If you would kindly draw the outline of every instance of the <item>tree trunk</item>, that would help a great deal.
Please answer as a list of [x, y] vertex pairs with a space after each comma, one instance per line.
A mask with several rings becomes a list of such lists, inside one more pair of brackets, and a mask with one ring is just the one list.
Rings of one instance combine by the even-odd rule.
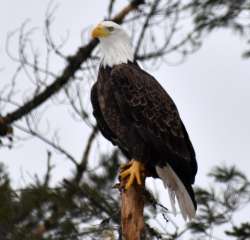
[[[141, 240], [144, 232], [144, 215], [143, 217], [144, 203], [143, 191], [145, 184], [145, 178], [143, 178], [143, 184], [141, 185], [133, 184], [130, 188], [129, 190], [122, 190], [121, 195], [121, 222], [123, 239], [126, 240]], [[125, 186], [123, 182], [121, 182], [121, 186]]]

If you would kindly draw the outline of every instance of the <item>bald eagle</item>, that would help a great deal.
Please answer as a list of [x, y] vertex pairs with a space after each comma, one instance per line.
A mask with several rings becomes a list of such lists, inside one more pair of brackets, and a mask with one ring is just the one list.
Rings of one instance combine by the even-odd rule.
[[196, 208], [196, 202], [192, 185], [195, 180], [195, 176], [197, 172], [197, 164], [194, 150], [186, 130], [182, 122], [175, 104], [167, 93], [155, 78], [141, 68], [135, 60], [129, 37], [125, 30], [119, 25], [110, 21], [103, 21], [92, 30], [92, 38], [99, 38], [102, 57], [99, 69], [97, 82], [93, 85], [91, 92], [91, 100], [93, 108], [93, 113], [95, 117], [99, 128], [101, 132], [109, 141], [118, 146], [130, 161], [127, 168], [121, 171], [120, 177], [126, 181], [125, 189], [129, 189], [134, 182], [141, 185], [141, 175], [147, 172], [147, 176], [150, 176], [162, 179], [166, 188], [168, 188], [171, 205], [176, 214], [175, 199], [177, 199], [183, 219], [191, 219], [195, 216]]

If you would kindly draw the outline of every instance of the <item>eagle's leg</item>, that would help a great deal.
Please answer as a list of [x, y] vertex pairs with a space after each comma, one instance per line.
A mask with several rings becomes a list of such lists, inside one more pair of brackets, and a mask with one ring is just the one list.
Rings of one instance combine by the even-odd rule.
[[135, 160], [133, 160], [121, 168], [120, 178], [123, 180], [123, 179], [128, 178], [127, 183], [126, 181], [125, 189], [127, 190], [131, 187], [135, 180], [139, 186], [140, 185], [142, 184], [142, 178], [144, 174], [144, 166], [142, 162]]

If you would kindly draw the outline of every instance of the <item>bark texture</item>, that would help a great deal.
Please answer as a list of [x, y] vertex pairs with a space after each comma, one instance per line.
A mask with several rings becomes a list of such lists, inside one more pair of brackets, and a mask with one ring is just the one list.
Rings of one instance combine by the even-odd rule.
[[[123, 240], [139, 240], [143, 239], [144, 227], [144, 218], [143, 214], [144, 206], [144, 194], [143, 194], [145, 183], [145, 177], [143, 180], [143, 184], [141, 185], [133, 184], [129, 190], [125, 191], [123, 190], [121, 193], [121, 221]], [[121, 182], [122, 186], [126, 183]]]

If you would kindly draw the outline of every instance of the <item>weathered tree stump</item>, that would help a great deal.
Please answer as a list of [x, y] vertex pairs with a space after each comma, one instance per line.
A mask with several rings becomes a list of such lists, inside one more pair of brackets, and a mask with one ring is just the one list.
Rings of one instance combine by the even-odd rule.
[[[121, 193], [121, 217], [122, 235], [124, 240], [140, 240], [143, 238], [141, 238], [144, 232], [144, 218], [143, 214], [144, 206], [144, 197], [143, 193], [145, 185], [145, 178], [143, 178], [142, 181], [142, 185], [135, 184], [135, 183], [127, 190], [122, 190]], [[123, 186], [126, 184], [123, 182], [121, 182], [121, 186]]]

